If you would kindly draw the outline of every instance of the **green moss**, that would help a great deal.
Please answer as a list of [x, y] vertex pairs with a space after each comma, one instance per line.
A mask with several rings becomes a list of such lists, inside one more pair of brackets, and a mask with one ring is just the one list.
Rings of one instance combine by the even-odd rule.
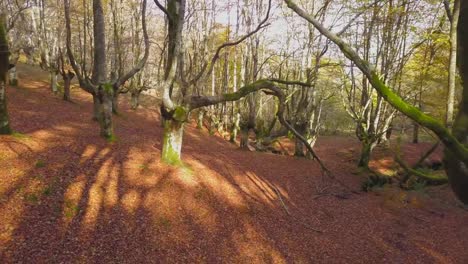
[[1, 14], [0, 17], [0, 43], [8, 43], [7, 36], [7, 34], [5, 24], [6, 18], [5, 14]]
[[105, 92], [108, 94], [113, 94], [113, 85], [110, 83], [105, 83], [101, 86], [103, 87]]
[[21, 140], [28, 139], [31, 137], [27, 135], [19, 132], [14, 131], [11, 135], [15, 138]]
[[10, 79], [9, 84], [10, 86], [14, 86], [14, 87], [18, 86], [18, 80], [16, 79]]
[[38, 168], [42, 168], [46, 166], [46, 163], [44, 161], [40, 160], [38, 160], [37, 162], [36, 160], [35, 167]]
[[114, 143], [118, 141], [118, 137], [116, 136], [114, 135], [116, 134], [112, 134], [109, 136], [105, 136], [106, 141], [109, 143]]
[[25, 200], [31, 203], [38, 203], [39, 201], [39, 197], [35, 194], [26, 194], [24, 197]]
[[[162, 151], [162, 161], [167, 164], [179, 166], [183, 165], [181, 160], [180, 157], [180, 153], [174, 149], [171, 140], [172, 134], [174, 129], [178, 129], [173, 127], [173, 121], [168, 120], [164, 122], [163, 148]], [[177, 128], [180, 129], [182, 128]]]
[[188, 114], [188, 110], [181, 106], [177, 106], [174, 111], [173, 116], [174, 120], [176, 120], [180, 122], [185, 122], [187, 119]]

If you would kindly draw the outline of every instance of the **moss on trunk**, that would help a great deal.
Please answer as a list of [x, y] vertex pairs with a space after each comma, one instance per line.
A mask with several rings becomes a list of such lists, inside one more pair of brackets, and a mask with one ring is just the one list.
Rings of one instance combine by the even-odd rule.
[[183, 123], [175, 120], [170, 119], [163, 121], [164, 128], [163, 139], [163, 146], [161, 158], [163, 162], [168, 164], [175, 165], [182, 165], [181, 156], [181, 151], [183, 135]]

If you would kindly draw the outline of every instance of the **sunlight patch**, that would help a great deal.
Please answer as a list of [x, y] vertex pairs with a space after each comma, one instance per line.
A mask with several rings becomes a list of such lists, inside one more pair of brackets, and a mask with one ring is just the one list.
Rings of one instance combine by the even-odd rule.
[[92, 145], [87, 145], [81, 156], [80, 163], [83, 163], [88, 160], [95, 154], [97, 150], [96, 146]]
[[137, 190], [133, 189], [122, 196], [121, 202], [123, 207], [128, 213], [133, 214], [134, 214], [136, 210], [137, 210], [141, 203], [141, 196]]

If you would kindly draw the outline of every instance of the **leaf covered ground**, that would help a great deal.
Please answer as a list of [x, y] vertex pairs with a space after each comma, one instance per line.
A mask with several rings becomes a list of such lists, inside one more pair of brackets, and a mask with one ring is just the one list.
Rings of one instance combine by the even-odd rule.
[[[73, 103], [68, 103], [51, 93], [43, 73], [29, 66], [21, 66], [20, 71], [20, 87], [8, 89], [9, 108], [13, 129], [17, 132], [11, 136], [0, 136], [0, 259], [2, 263], [178, 263], [182, 262], [209, 263], [468, 263], [468, 212], [459, 207], [448, 186], [432, 187], [417, 191], [402, 191], [392, 186], [367, 193], [359, 191], [362, 180], [354, 167], [359, 153], [359, 144], [350, 137], [322, 137], [315, 148], [337, 180], [322, 176], [315, 161], [274, 154], [242, 151], [220, 138], [198, 130], [191, 124], [187, 125], [183, 150], [184, 167], [179, 169], [159, 163], [162, 133], [156, 106], [132, 111], [126, 102], [121, 102], [121, 115], [114, 117], [117, 142], [109, 143], [98, 137], [98, 125], [91, 120], [92, 98], [77, 88], [72, 90]], [[394, 165], [384, 152], [377, 154], [371, 164], [378, 170], [391, 170]], [[404, 145], [405, 156], [414, 161], [431, 144]]]

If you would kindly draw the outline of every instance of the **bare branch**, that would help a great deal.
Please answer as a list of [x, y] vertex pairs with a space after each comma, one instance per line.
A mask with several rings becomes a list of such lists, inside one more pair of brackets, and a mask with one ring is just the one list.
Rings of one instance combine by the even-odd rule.
[[94, 93], [89, 84], [88, 79], [85, 79], [81, 73], [79, 66], [76, 63], [76, 61], [72, 51], [71, 44], [71, 31], [70, 10], [70, 0], [65, 0], [64, 3], [65, 18], [66, 24], [66, 42], [67, 54], [71, 65], [78, 79], [81, 88], [85, 90], [90, 93]]
[[165, 7], [161, 4], [160, 4], [158, 0], [154, 0], [155, 3], [160, 10], [166, 15], [168, 19], [172, 20], [172, 17], [171, 16]]
[[[241, 43], [248, 38], [255, 34], [262, 29], [270, 25], [266, 23], [270, 15], [271, 7], [271, 0], [269, 0], [267, 12], [264, 18], [257, 26], [254, 30], [248, 33], [237, 40], [235, 41], [230, 42], [226, 42], [220, 45], [216, 50], [216, 51], [209, 64], [206, 62], [200, 71], [193, 80], [189, 81], [190, 84], [194, 84], [205, 74], [205, 78], [206, 78], [210, 75], [214, 68], [215, 63], [219, 57], [220, 53], [223, 49], [231, 46], [235, 46]], [[206, 71], [206, 70], [208, 66], [209, 65], [208, 71]]]
[[451, 23], [453, 19], [453, 17], [450, 7], [450, 2], [447, 0], [443, 0], [444, 7], [448, 18], [450, 22]]
[[433, 131], [441, 140], [450, 151], [459, 157], [468, 162], [468, 149], [462, 144], [436, 119], [422, 112], [417, 108], [407, 103], [389, 87], [384, 83], [379, 75], [374, 68], [370, 66], [368, 62], [362, 59], [352, 47], [335, 34], [330, 31], [314, 18], [308, 14], [291, 0], [284, 0], [290, 9], [310, 23], [322, 34], [337, 45], [346, 57], [356, 64], [369, 81], [372, 86], [378, 93], [383, 98], [394, 107], [411, 119], [423, 126]]
[[142, 5], [142, 27], [144, 39], [145, 47], [144, 56], [134, 68], [124, 75], [120, 77], [114, 85], [114, 88], [118, 88], [122, 86], [126, 81], [132, 77], [141, 70], [144, 66], [149, 56], [149, 52], [150, 46], [149, 39], [147, 31], [146, 18], [146, 10], [147, 0], [143, 0]]

